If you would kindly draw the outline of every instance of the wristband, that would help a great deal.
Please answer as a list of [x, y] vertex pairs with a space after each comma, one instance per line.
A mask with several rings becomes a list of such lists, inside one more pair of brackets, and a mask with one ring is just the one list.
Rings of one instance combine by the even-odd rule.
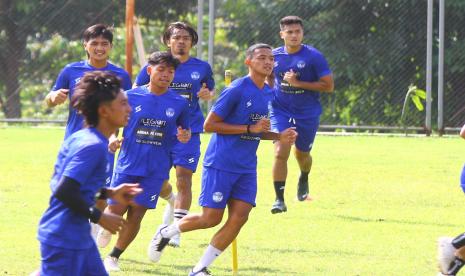
[[247, 134], [251, 134], [250, 130], [250, 126], [252, 125], [248, 124], [247, 127]]
[[98, 223], [99, 220], [102, 214], [102, 212], [97, 208], [93, 206], [91, 207], [89, 207], [89, 217], [90, 221], [94, 223]]

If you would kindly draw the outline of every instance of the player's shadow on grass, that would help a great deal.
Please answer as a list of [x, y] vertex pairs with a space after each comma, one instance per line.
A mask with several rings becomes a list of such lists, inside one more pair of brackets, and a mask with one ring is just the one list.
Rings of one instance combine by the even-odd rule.
[[427, 222], [421, 221], [399, 220], [394, 219], [376, 218], [366, 218], [350, 216], [340, 215], [336, 215], [336, 217], [346, 220], [354, 221], [359, 222], [370, 222], [389, 223], [398, 224], [419, 225], [431, 226], [452, 227], [458, 227], [461, 225], [446, 223], [441, 223]]

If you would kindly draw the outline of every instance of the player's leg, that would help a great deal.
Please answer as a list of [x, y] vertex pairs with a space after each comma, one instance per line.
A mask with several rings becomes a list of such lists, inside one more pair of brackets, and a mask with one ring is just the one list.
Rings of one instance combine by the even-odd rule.
[[208, 228], [216, 226], [221, 222], [228, 199], [231, 192], [232, 186], [239, 176], [238, 174], [230, 173], [211, 168], [204, 168], [202, 176], [202, 188], [198, 203], [203, 207], [201, 214], [189, 214], [182, 219], [168, 226], [159, 229], [159, 230], [153, 238], [149, 247], [148, 252], [149, 259], [154, 262], [158, 262], [164, 249], [172, 237], [181, 233], [195, 230]]
[[167, 204], [164, 211], [163, 216], [163, 224], [167, 225], [172, 223], [173, 220], [174, 210], [175, 195], [172, 191], [172, 187], [170, 183], [169, 183], [167, 179], [163, 184], [162, 189], [160, 193], [160, 198], [162, 198], [167, 201]]
[[119, 232], [118, 239], [113, 249], [104, 261], [105, 268], [109, 271], [119, 271], [118, 260], [122, 254], [136, 237], [140, 229], [141, 222], [148, 208], [149, 209], [155, 209], [163, 183], [167, 180], [154, 176], [146, 176], [144, 177], [138, 177], [138, 183], [143, 190], [141, 194], [137, 195], [134, 199], [134, 203], [130, 205], [127, 214], [125, 227]]
[[220, 229], [213, 237], [210, 243], [199, 262], [194, 267], [192, 270], [191, 275], [195, 275], [196, 272], [201, 272], [207, 268], [232, 242], [236, 238], [244, 224], [247, 222], [251, 209], [256, 205], [255, 202], [257, 191], [257, 173], [246, 173], [241, 175], [234, 181], [228, 202], [228, 218], [224, 225]]
[[298, 136], [295, 145], [295, 152], [294, 150], [295, 157], [299, 165], [300, 173], [298, 184], [297, 193], [297, 197], [299, 201], [310, 200], [312, 199], [309, 195], [309, 184], [308, 177], [311, 170], [312, 164], [312, 157], [310, 153], [313, 146], [317, 130], [319, 126], [319, 116], [314, 118], [300, 119], [296, 119], [296, 131], [298, 132]]
[[[274, 141], [274, 158], [272, 171], [273, 177], [273, 182], [276, 196], [275, 201], [271, 209], [271, 213], [275, 214], [276, 213], [286, 212], [287, 210], [284, 199], [284, 194], [287, 175], [288, 170], [287, 166], [287, 162], [290, 154], [291, 146], [278, 141]], [[290, 127], [294, 126], [292, 119], [288, 116], [276, 110], [274, 110], [270, 118], [272, 131], [276, 132], [280, 132]]]
[[[196, 170], [200, 156], [200, 133], [194, 133], [188, 143], [177, 143], [172, 152], [173, 161], [176, 171], [176, 180], [177, 194], [174, 206], [174, 222], [178, 221], [188, 214], [192, 201], [192, 180], [193, 174]], [[170, 239], [169, 245], [176, 247], [180, 246], [180, 236], [176, 235]]]

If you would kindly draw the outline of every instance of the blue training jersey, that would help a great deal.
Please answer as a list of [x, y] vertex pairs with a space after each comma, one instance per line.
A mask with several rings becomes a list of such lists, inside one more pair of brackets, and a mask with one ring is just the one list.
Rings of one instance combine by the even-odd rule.
[[[98, 190], [104, 186], [106, 175], [110, 168], [107, 159], [108, 140], [104, 135], [94, 128], [86, 128], [76, 132], [64, 141], [59, 152], [50, 184], [52, 194], [55, 192], [61, 180], [64, 176], [68, 177], [76, 181], [80, 184], [80, 192], [82, 197], [86, 202], [89, 207], [95, 205], [95, 195]], [[87, 249], [92, 247], [94, 242], [90, 233], [90, 226], [88, 218], [74, 212], [63, 203], [52, 195], [49, 202], [49, 206], [42, 217], [40, 221], [38, 233], [38, 238], [41, 242], [52, 246], [70, 249]]]
[[[199, 133], [203, 132], [204, 117], [199, 104], [199, 99], [197, 95], [204, 82], [209, 90], [213, 90], [215, 86], [212, 70], [208, 63], [199, 59], [191, 57], [185, 62], [180, 64], [176, 70], [173, 81], [170, 86], [170, 88], [189, 101], [190, 117], [190, 124], [192, 133]], [[135, 82], [138, 87], [146, 84], [149, 82], [149, 76], [147, 73], [147, 64], [141, 70], [136, 78]]]
[[289, 113], [291, 117], [302, 119], [306, 118], [317, 117], [322, 113], [322, 108], [320, 102], [320, 92], [296, 88], [289, 85], [283, 78], [286, 72], [292, 70], [298, 74], [297, 78], [301, 81], [310, 82], [316, 82], [322, 77], [329, 75], [331, 71], [325, 57], [316, 49], [308, 45], [302, 44], [301, 48], [298, 52], [291, 54], [287, 53], [284, 46], [274, 49], [273, 53], [275, 60], [274, 68], [275, 80], [275, 99], [272, 107]]
[[[52, 89], [52, 91], [60, 89], [69, 89], [68, 97], [71, 99], [77, 85], [86, 72], [93, 71], [108, 71], [120, 77], [122, 81], [122, 87], [125, 91], [131, 89], [131, 80], [128, 73], [123, 69], [108, 62], [106, 67], [100, 68], [96, 68], [89, 64], [88, 61], [79, 61], [66, 65], [59, 75]], [[84, 127], [84, 120], [71, 105], [69, 102], [69, 112], [64, 139]]]
[[177, 140], [176, 135], [178, 125], [185, 129], [189, 129], [189, 113], [188, 102], [174, 91], [169, 90], [165, 93], [161, 95], [156, 95], [150, 92], [147, 86], [141, 86], [127, 91], [128, 100], [132, 110], [128, 124], [124, 129], [123, 134], [124, 140], [116, 163], [115, 172], [138, 176], [156, 175], [160, 177], [168, 179], [171, 165], [170, 154], [172, 148]]
[[[237, 125], [242, 125], [253, 124], [263, 118], [268, 117], [268, 108], [273, 96], [272, 90], [266, 84], [261, 90], [256, 86], [248, 75], [234, 81], [222, 92], [211, 111], [223, 119], [225, 123]], [[256, 152], [259, 144], [261, 135], [257, 134], [244, 134], [230, 135], [213, 133], [204, 157], [203, 165], [207, 167], [212, 167], [216, 169], [237, 173], [245, 173], [256, 172], [257, 160]]]

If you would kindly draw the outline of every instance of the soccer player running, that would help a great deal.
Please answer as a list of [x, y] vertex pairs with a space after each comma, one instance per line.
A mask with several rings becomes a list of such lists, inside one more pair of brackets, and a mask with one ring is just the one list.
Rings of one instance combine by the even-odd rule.
[[221, 222], [226, 206], [228, 206], [228, 217], [225, 223], [215, 234], [201, 259], [193, 268], [190, 275], [210, 275], [207, 268], [231, 243], [236, 237], [248, 218], [250, 212], [255, 203], [257, 188], [257, 157], [256, 152], [261, 139], [278, 140], [285, 144], [294, 144], [297, 134], [293, 128], [288, 128], [280, 133], [270, 133], [270, 125], [268, 117], [268, 108], [272, 95], [271, 89], [265, 82], [266, 77], [272, 72], [274, 59], [271, 46], [264, 44], [255, 44], [247, 50], [245, 63], [249, 69], [249, 74], [236, 80], [227, 88], [223, 91], [207, 117], [204, 125], [205, 131], [213, 133], [207, 149], [203, 163], [202, 186], [199, 203], [202, 207], [202, 214], [191, 214], [176, 222], [161, 229], [154, 237], [154, 245], [149, 253], [152, 261], [158, 261], [170, 238], [177, 234], [194, 230], [214, 227]]
[[[310, 154], [319, 124], [319, 117], [322, 111], [320, 96], [321, 92], [332, 92], [334, 88], [332, 73], [325, 58], [318, 50], [311, 46], [302, 43], [304, 33], [302, 19], [296, 16], [286, 16], [280, 20], [280, 35], [284, 42], [284, 46], [274, 49], [273, 54], [275, 59], [274, 70], [275, 79], [269, 79], [275, 86], [275, 99], [272, 106], [271, 119], [272, 130], [278, 132], [290, 127], [295, 127], [299, 135], [295, 144], [295, 156], [298, 162], [301, 172], [299, 179], [297, 196], [299, 201], [310, 200], [308, 177], [312, 164], [312, 158]], [[291, 145], [275, 141], [275, 157], [273, 167], [273, 176], [276, 200], [271, 209], [272, 214], [288, 211], [284, 200], [284, 191], [287, 174], [287, 163], [290, 153]]]
[[[458, 236], [454, 238], [442, 237], [438, 239], [438, 264], [441, 275], [456, 275], [465, 264], [465, 233], [463, 233]], [[461, 188], [465, 194], [465, 165], [462, 170], [461, 177]], [[465, 124], [461, 129], [460, 136], [465, 139]]]
[[39, 275], [107, 275], [97, 248], [91, 236], [89, 220], [100, 225], [113, 233], [120, 231], [124, 228], [125, 221], [121, 216], [110, 213], [103, 213], [96, 208], [95, 203], [96, 194], [100, 189], [99, 198], [103, 199], [109, 197], [124, 204], [131, 202], [132, 198], [141, 191], [137, 184], [125, 184], [112, 188], [104, 188], [106, 176], [110, 166], [107, 161], [108, 139], [117, 129], [127, 124], [131, 110], [126, 97], [120, 87], [120, 80], [111, 73], [94, 71], [85, 74], [75, 89], [71, 102], [72, 108], [79, 111], [84, 118], [88, 128], [77, 131], [68, 137], [63, 143], [59, 152], [50, 184], [52, 192], [48, 207], [40, 221], [38, 232], [41, 254], [41, 266]]
[[[178, 220], [187, 215], [191, 205], [192, 199], [192, 194], [191, 190], [193, 173], [196, 171], [200, 155], [200, 135], [203, 131], [204, 118], [199, 103], [199, 99], [207, 101], [213, 97], [215, 84], [211, 67], [207, 62], [201, 60], [190, 56], [190, 49], [197, 44], [198, 36], [195, 30], [190, 26], [183, 22], [175, 22], [168, 25], [162, 37], [162, 41], [169, 49], [174, 56], [179, 59], [181, 63], [176, 70], [173, 82], [171, 83], [170, 88], [189, 101], [190, 117], [192, 136], [191, 140], [187, 144], [177, 143], [173, 149], [171, 154], [176, 171], [176, 180], [177, 194], [175, 198], [171, 191], [171, 186], [166, 182], [163, 188], [160, 196], [171, 203], [167, 205], [163, 219], [163, 224], [170, 224], [173, 217], [173, 199], [174, 201], [174, 220]], [[146, 67], [143, 67], [137, 77], [135, 83], [136, 87], [149, 83]], [[170, 245], [176, 247], [180, 246], [180, 236], [175, 236], [170, 241]]]
[[[116, 75], [122, 79], [122, 89], [127, 90], [131, 88], [131, 81], [127, 72], [123, 69], [114, 65], [108, 61], [112, 48], [113, 34], [111, 28], [101, 24], [97, 24], [87, 28], [83, 33], [83, 46], [87, 55], [87, 60], [71, 63], [64, 67], [58, 76], [51, 92], [46, 96], [45, 101], [50, 108], [64, 103], [68, 98], [71, 99], [74, 93], [76, 86], [85, 73], [98, 70], [101, 71], [108, 71]], [[84, 119], [70, 103], [69, 106], [69, 112], [64, 139], [79, 130], [83, 128]], [[111, 168], [107, 175], [106, 182], [109, 186], [113, 170], [115, 144], [110, 144], [108, 156], [108, 160]], [[92, 233], [95, 240], [99, 228], [96, 224], [92, 224]], [[97, 205], [100, 210], [104, 209], [106, 205], [105, 200], [99, 200]]]
[[[191, 136], [189, 128], [189, 109], [187, 100], [168, 88], [174, 77], [175, 70], [180, 62], [168, 52], [155, 52], [149, 56], [147, 71], [150, 76], [150, 81], [148, 85], [135, 88], [127, 92], [128, 102], [133, 108], [128, 125], [124, 128], [123, 135], [124, 140], [115, 167], [115, 173], [112, 180], [111, 188], [126, 182], [138, 182], [144, 191], [136, 197], [133, 203], [128, 204], [111, 201], [105, 211], [121, 215], [127, 213], [127, 227], [120, 231], [115, 245], [109, 256], [105, 258], [104, 264], [107, 271], [119, 271], [118, 260], [139, 232], [141, 222], [148, 208], [155, 209], [162, 185], [169, 177], [169, 171], [171, 166], [170, 153], [177, 140], [183, 143], [188, 142]], [[109, 243], [111, 236], [106, 240], [102, 240], [106, 237], [99, 234], [97, 240], [98, 246], [105, 246]]]

